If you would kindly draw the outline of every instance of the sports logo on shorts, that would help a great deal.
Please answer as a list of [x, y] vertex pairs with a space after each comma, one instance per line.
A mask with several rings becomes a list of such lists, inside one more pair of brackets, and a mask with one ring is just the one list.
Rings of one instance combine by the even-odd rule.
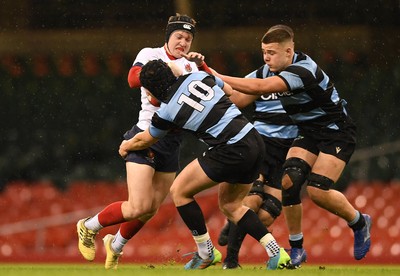
[[154, 164], [154, 159], [155, 155], [153, 151], [151, 149], [147, 149], [147, 156], [145, 156], [145, 159], [150, 163]]

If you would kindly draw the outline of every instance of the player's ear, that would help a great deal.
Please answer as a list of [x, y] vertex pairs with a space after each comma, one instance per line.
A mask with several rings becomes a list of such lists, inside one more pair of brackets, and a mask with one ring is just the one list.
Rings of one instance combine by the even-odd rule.
[[286, 53], [289, 55], [291, 55], [294, 51], [294, 42], [292, 42], [288, 44], [286, 49]]
[[175, 77], [179, 77], [179, 76], [183, 75], [183, 71], [173, 62], [169, 62], [168, 65], [173, 73]]
[[285, 51], [286, 56], [290, 57], [293, 53], [294, 51], [295, 50], [291, 47], [287, 47]]

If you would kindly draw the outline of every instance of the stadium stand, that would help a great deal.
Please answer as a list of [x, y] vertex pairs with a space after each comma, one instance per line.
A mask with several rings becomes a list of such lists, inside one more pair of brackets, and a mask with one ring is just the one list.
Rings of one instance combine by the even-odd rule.
[[[9, 184], [0, 196], [1, 225], [0, 230], [0, 262], [47, 261], [83, 262], [77, 249], [76, 221], [83, 216], [99, 210], [106, 204], [127, 197], [126, 184], [122, 182], [109, 182], [101, 181], [93, 182], [79, 181], [73, 182], [67, 190], [61, 191], [49, 182], [32, 183], [20, 181]], [[397, 215], [398, 210], [397, 197], [400, 191], [400, 182], [383, 183], [379, 182], [354, 182], [348, 188], [344, 193], [358, 209], [369, 213], [373, 217], [372, 246], [369, 254], [361, 263], [397, 263], [400, 256], [400, 220]], [[126, 247], [122, 263], [181, 262], [185, 253], [195, 250], [192, 238], [180, 219], [172, 202], [168, 198], [160, 211]], [[306, 247], [309, 254], [308, 262], [313, 264], [326, 263], [356, 263], [352, 256], [353, 235], [345, 222], [317, 207], [305, 196], [303, 200], [304, 208], [303, 221]], [[208, 223], [211, 236], [216, 239], [225, 220], [217, 205], [216, 188], [206, 193], [200, 194], [198, 200], [203, 209]], [[241, 262], [246, 263], [264, 262], [265, 253], [257, 242], [247, 237], [240, 253]], [[287, 246], [287, 233], [283, 217], [279, 217], [277, 221], [270, 229], [282, 246]], [[98, 238], [98, 256], [95, 261], [102, 262], [104, 258], [104, 249], [101, 242], [101, 237], [116, 230], [115, 226], [102, 231]], [[223, 253], [225, 248], [220, 248]]]

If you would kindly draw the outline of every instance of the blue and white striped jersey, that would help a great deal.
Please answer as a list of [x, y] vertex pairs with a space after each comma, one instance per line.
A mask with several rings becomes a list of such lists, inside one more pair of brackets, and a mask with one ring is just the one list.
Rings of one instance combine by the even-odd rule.
[[[297, 138], [298, 128], [285, 111], [282, 105], [279, 97], [280, 97], [282, 93], [274, 93], [270, 94], [266, 94], [261, 96], [254, 102], [255, 108], [254, 107], [253, 122], [254, 126], [261, 135], [272, 138], [289, 139]], [[246, 78], [265, 78], [276, 75], [269, 70], [269, 66], [265, 64], [256, 70], [247, 75]]]
[[312, 59], [304, 53], [296, 52], [293, 63], [277, 75], [282, 78], [289, 88], [289, 92], [282, 95], [280, 99], [284, 108], [291, 118], [300, 126], [305, 126], [313, 128], [327, 127], [333, 129], [339, 129], [335, 122], [341, 121], [347, 117], [347, 112], [345, 108], [346, 102], [340, 98], [336, 89], [330, 79]]
[[172, 96], [167, 103], [162, 103], [159, 110], [154, 115], [149, 129], [152, 136], [158, 138], [162, 138], [170, 130], [175, 128], [184, 129], [192, 132], [201, 140], [210, 146], [214, 146], [220, 144], [232, 144], [238, 141], [248, 133], [254, 127], [244, 116], [241, 112], [229, 99], [222, 90], [224, 84], [222, 80], [216, 77], [201, 71], [179, 77], [177, 81], [171, 88], [171, 92]]

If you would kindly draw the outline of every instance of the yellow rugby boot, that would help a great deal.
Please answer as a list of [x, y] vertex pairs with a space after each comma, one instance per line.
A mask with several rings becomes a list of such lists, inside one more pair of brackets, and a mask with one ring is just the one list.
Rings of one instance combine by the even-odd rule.
[[95, 243], [95, 236], [96, 236], [98, 232], [97, 231], [93, 231], [85, 227], [84, 222], [90, 218], [86, 218], [78, 221], [77, 225], [78, 243], [78, 247], [80, 252], [85, 259], [89, 261], [93, 261], [95, 257], [95, 250], [96, 252]]
[[103, 238], [104, 245], [106, 250], [106, 254], [105, 267], [107, 269], [117, 269], [119, 258], [122, 256], [123, 252], [117, 253], [115, 253], [111, 246], [111, 244], [114, 238], [114, 235], [108, 234]]

